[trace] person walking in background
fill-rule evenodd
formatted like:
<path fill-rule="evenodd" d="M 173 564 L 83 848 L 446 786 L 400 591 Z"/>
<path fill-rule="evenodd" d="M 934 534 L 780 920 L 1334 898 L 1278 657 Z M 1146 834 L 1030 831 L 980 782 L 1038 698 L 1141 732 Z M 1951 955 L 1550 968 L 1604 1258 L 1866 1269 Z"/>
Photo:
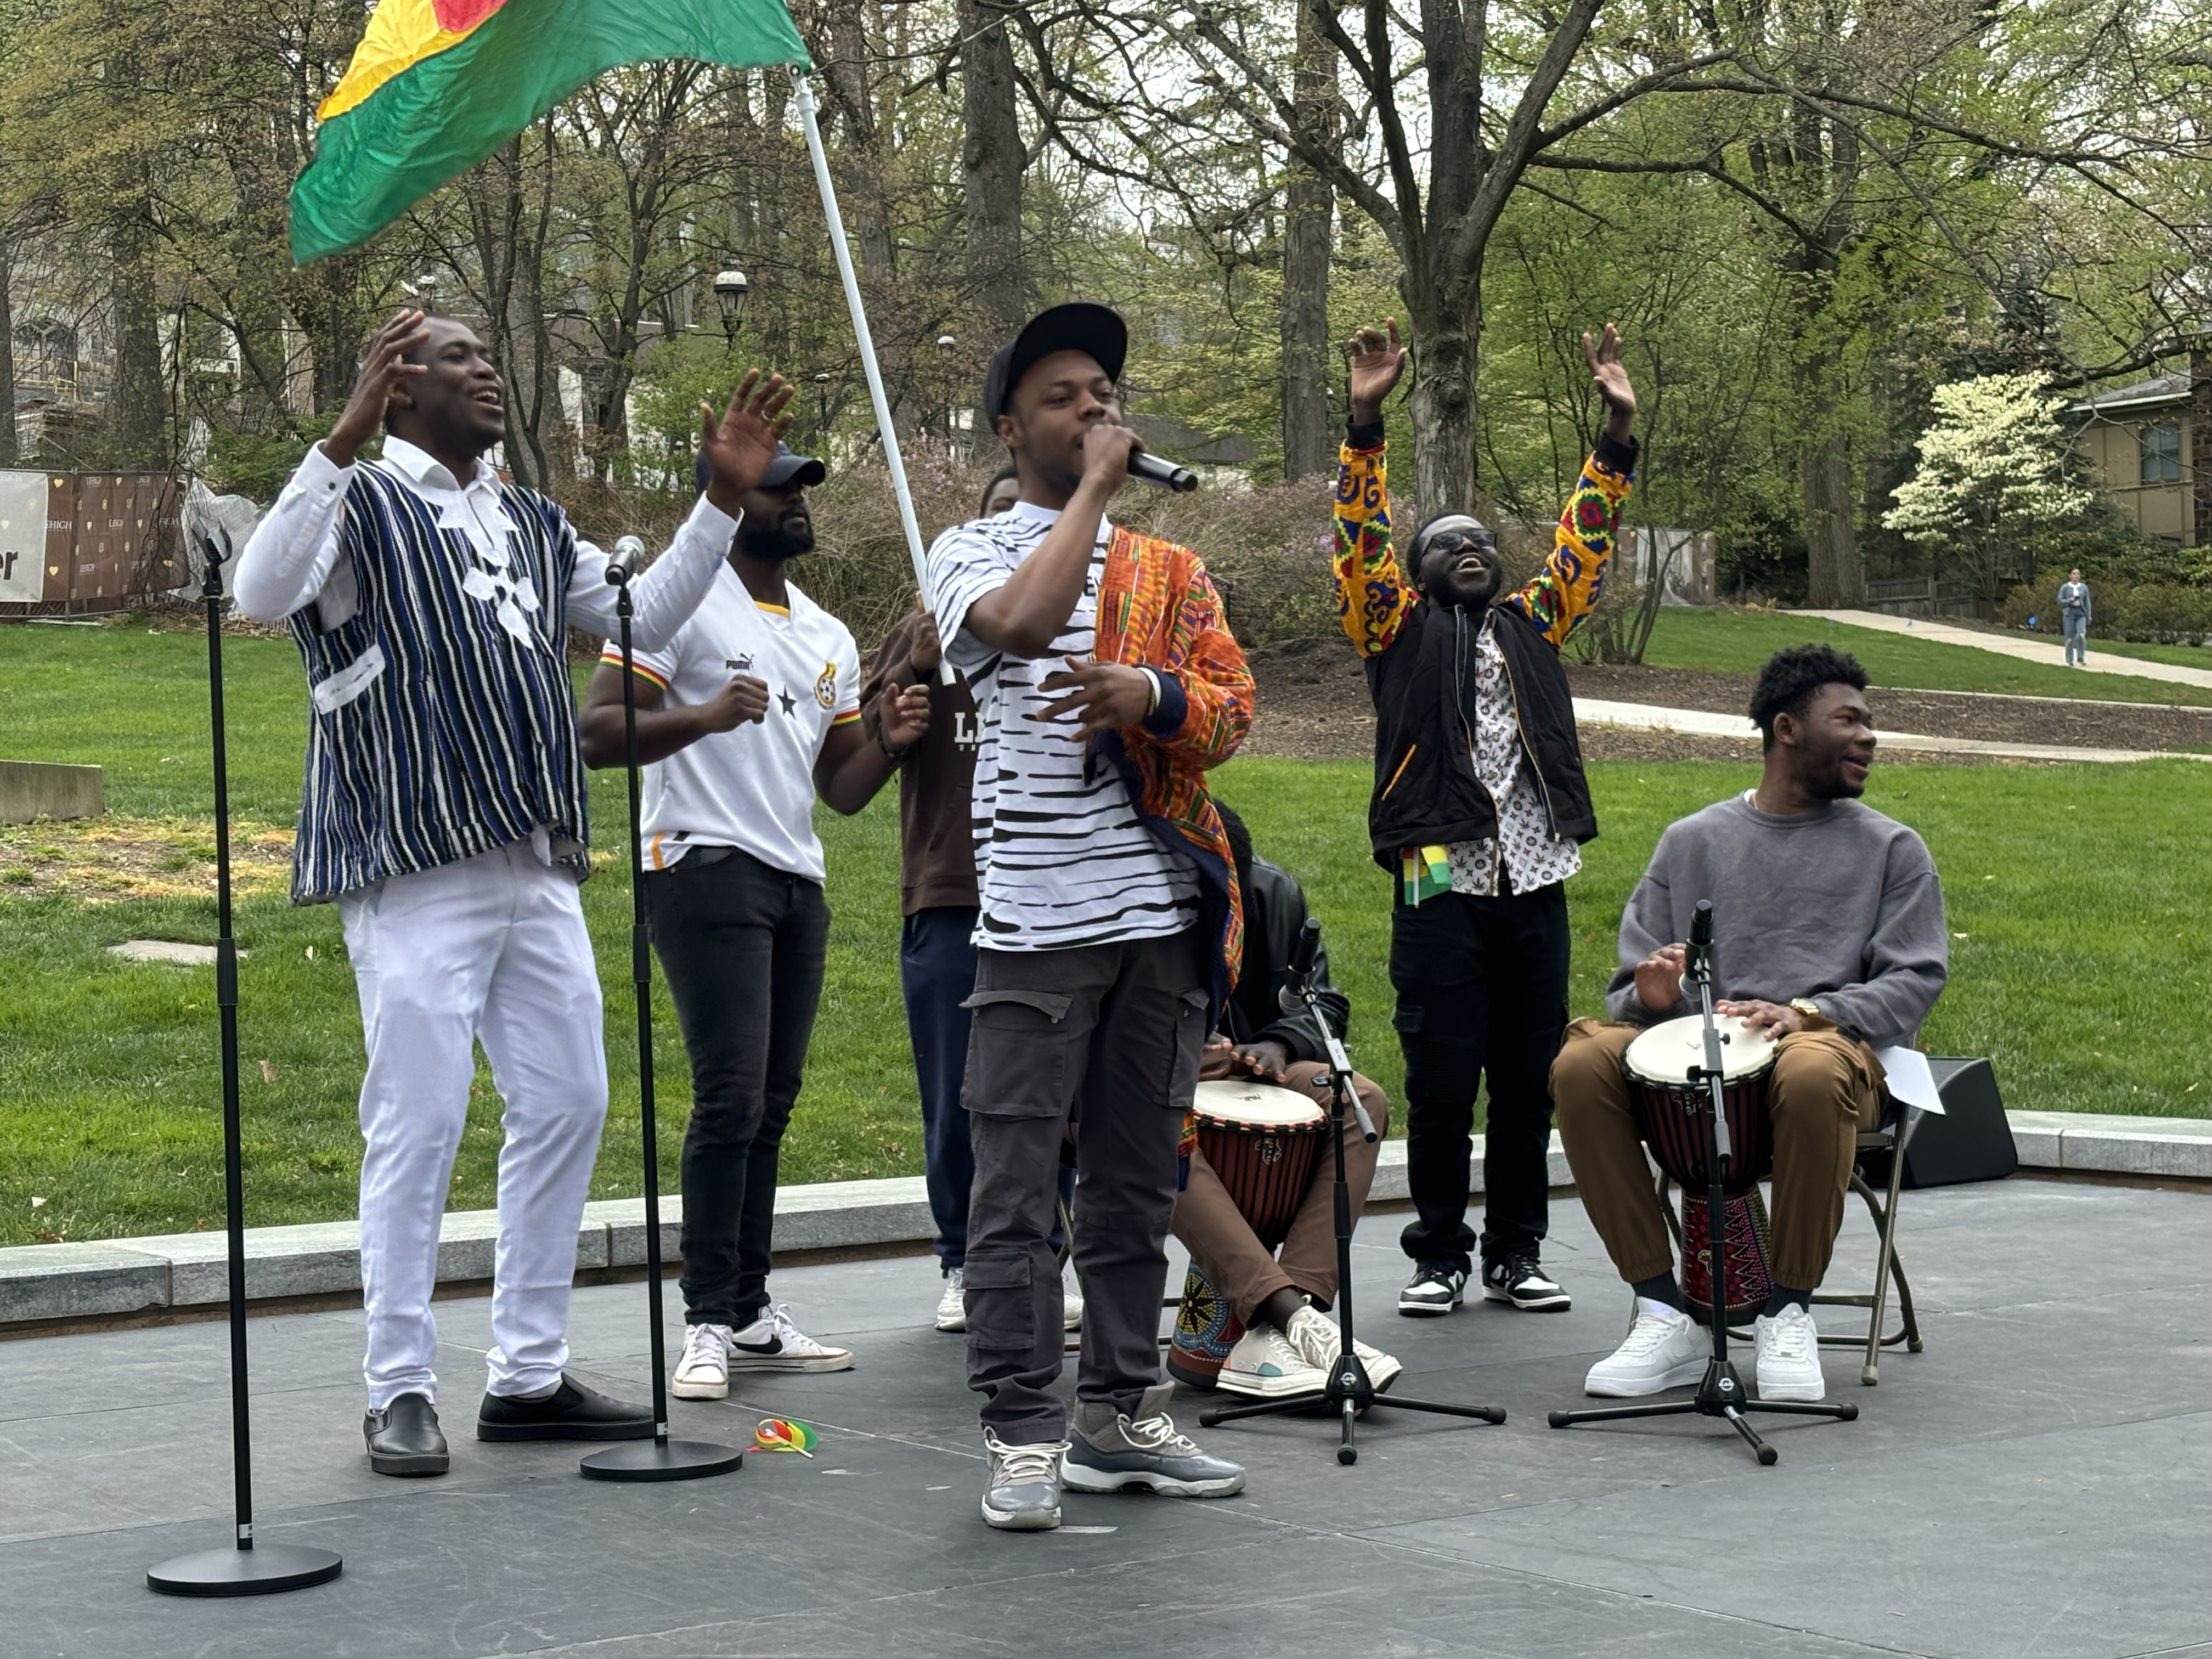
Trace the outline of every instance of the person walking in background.
<path fill-rule="evenodd" d="M 959 1098 L 971 1026 L 965 1002 L 974 988 L 977 955 L 972 940 L 979 914 L 972 817 L 972 787 L 980 737 L 976 705 L 965 676 L 955 671 L 949 684 L 940 683 L 941 643 L 933 618 L 917 594 L 917 606 L 895 624 L 876 653 L 860 695 L 863 730 L 880 744 L 884 720 L 909 687 L 927 687 L 930 725 L 920 740 L 896 752 L 900 774 L 902 935 L 899 965 L 922 1113 L 927 1186 L 944 1284 L 933 1316 L 937 1330 L 963 1334 L 968 1213 L 974 1169 L 968 1115 Z M 988 481 L 977 518 L 991 520 L 1012 508 L 1019 496 L 1018 476 L 1010 464 Z M 1079 1328 L 1082 1298 L 1071 1290 L 1065 1296 L 1064 1328 Z M 1072 1198 L 1073 1170 L 1062 1167 L 1062 1200 Z"/>
<path fill-rule="evenodd" d="M 799 1094 L 824 976 L 829 921 L 823 854 L 812 822 L 817 799 L 844 815 L 860 812 L 888 779 L 902 750 L 921 738 L 930 715 L 926 696 L 906 693 L 886 710 L 876 742 L 862 735 L 858 653 L 850 632 L 787 579 L 787 566 L 816 543 L 805 489 L 824 479 L 823 463 L 781 446 L 756 486 L 742 493 L 743 514 L 705 599 L 672 641 L 634 654 L 637 750 L 646 769 L 642 817 L 647 927 L 676 1006 L 693 1073 L 694 1103 L 682 1152 L 684 1344 L 670 1388 L 678 1399 L 725 1399 L 730 1372 L 836 1371 L 852 1367 L 851 1351 L 808 1337 L 767 1291 L 781 1142 Z M 595 768 L 626 763 L 621 650 L 611 643 L 587 690 L 582 723 L 583 759 Z"/>
<path fill-rule="evenodd" d="M 2068 580 L 2060 586 L 2057 595 L 2065 651 L 2065 661 L 2068 665 L 2086 666 L 2086 646 L 2087 629 L 2093 611 L 2091 594 L 2079 568 L 2071 570 Z"/>

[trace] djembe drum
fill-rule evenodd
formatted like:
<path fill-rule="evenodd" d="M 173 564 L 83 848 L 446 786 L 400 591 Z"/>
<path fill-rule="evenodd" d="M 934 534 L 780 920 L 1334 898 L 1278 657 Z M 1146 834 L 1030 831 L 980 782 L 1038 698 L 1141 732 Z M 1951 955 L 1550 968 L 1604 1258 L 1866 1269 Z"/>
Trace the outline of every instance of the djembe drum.
<path fill-rule="evenodd" d="M 1632 1107 L 1655 1162 L 1680 1188 L 1683 1292 L 1692 1313 L 1711 1306 L 1711 1222 L 1708 1196 L 1710 1134 L 1706 1119 L 1711 1087 L 1690 1074 L 1704 1066 L 1704 1025 L 1701 1015 L 1666 1021 L 1643 1032 L 1630 1045 L 1622 1059 Z M 1771 1125 L 1766 1102 L 1778 1045 L 1740 1018 L 1717 1020 L 1723 1045 L 1723 1096 L 1732 1156 L 1723 1190 L 1729 1316 L 1735 1319 L 1763 1311 L 1771 1287 L 1767 1215 L 1758 1183 L 1771 1165 Z"/>
<path fill-rule="evenodd" d="M 1193 1107 L 1199 1150 L 1262 1245 L 1272 1251 L 1280 1246 L 1310 1187 L 1322 1148 L 1327 1117 L 1323 1109 L 1301 1092 L 1245 1078 L 1200 1082 Z M 1244 1327 L 1200 1268 L 1194 1261 L 1187 1275 L 1166 1367 L 1171 1375 L 1194 1386 L 1211 1388 Z"/>

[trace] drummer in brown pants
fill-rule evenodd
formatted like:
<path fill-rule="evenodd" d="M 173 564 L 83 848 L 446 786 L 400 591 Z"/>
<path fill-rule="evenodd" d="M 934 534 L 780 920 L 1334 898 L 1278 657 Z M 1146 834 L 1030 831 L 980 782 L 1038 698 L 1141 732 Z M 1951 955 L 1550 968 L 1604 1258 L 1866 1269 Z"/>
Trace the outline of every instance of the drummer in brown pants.
<path fill-rule="evenodd" d="M 1172 1229 L 1246 1329 L 1223 1364 L 1217 1382 L 1232 1391 L 1270 1398 L 1322 1390 L 1340 1342 L 1338 1327 L 1320 1310 L 1332 1305 L 1338 1290 L 1333 1198 L 1334 1169 L 1325 1147 L 1278 1255 L 1267 1249 L 1199 1150 L 1192 1149 L 1186 1186 L 1176 1198 Z M 1302 888 L 1286 871 L 1254 854 L 1248 829 L 1231 808 L 1217 801 L 1235 861 L 1246 921 L 1244 955 L 1237 985 L 1201 1063 L 1201 1079 L 1249 1076 L 1297 1091 L 1328 1110 L 1326 1047 L 1310 1012 L 1285 1012 L 1278 994 L 1291 983 L 1291 957 L 1309 914 Z M 1370 1191 L 1380 1144 L 1367 1142 L 1355 1118 L 1346 1113 L 1341 1142 L 1354 1222 Z M 1348 1000 L 1329 983 L 1325 951 L 1318 956 L 1322 1014 L 1340 1040 L 1348 1024 Z M 1355 1073 L 1353 1088 L 1380 1135 L 1388 1132 L 1389 1101 L 1376 1084 Z M 1375 1385 L 1387 1385 L 1402 1369 L 1397 1359 L 1360 1342 L 1358 1350 Z"/>
<path fill-rule="evenodd" d="M 1763 1399 L 1819 1401 L 1826 1392 L 1808 1300 L 1825 1274 L 1841 1218 L 1859 1132 L 1877 1126 L 1884 1101 L 1876 1047 L 1911 1042 L 1948 978 L 1948 951 L 1940 879 L 1918 834 L 1859 802 L 1875 749 L 1863 672 L 1854 659 L 1822 645 L 1785 649 L 1765 665 L 1750 705 L 1765 744 L 1760 785 L 1670 825 L 1624 913 L 1607 1006 L 1616 1022 L 1575 1021 L 1551 1070 L 1559 1129 L 1584 1206 L 1621 1276 L 1636 1290 L 1636 1318 L 1626 1342 L 1588 1373 L 1585 1392 L 1601 1396 L 1638 1396 L 1699 1380 L 1709 1339 L 1685 1309 L 1621 1061 L 1643 1028 L 1696 1012 L 1683 998 L 1684 939 L 1699 899 L 1715 907 L 1714 979 L 1720 1015 L 1741 1017 L 1779 1042 L 1767 1096 L 1773 1139 L 1772 1220 L 1774 1289 L 1754 1328 L 1759 1392 Z"/>

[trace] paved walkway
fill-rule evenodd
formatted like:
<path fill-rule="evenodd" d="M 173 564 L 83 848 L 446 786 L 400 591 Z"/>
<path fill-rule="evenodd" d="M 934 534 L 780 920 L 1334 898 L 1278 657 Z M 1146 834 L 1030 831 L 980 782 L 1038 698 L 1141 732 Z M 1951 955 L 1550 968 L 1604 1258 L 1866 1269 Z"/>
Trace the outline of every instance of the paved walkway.
<path fill-rule="evenodd" d="M 1790 616 L 1821 617 L 1838 623 L 1970 647 L 2053 667 L 2065 667 L 2063 644 L 2023 636 L 1996 635 L 1928 618 L 1905 617 L 1869 611 L 1846 609 L 1796 611 Z M 2125 657 L 2098 650 L 2093 641 L 2085 669 L 2090 672 L 2212 689 L 2212 671 Z"/>
<path fill-rule="evenodd" d="M 994 1534 L 975 1515 L 981 1464 L 961 1341 L 928 1328 L 939 1280 L 928 1257 L 780 1270 L 774 1284 L 808 1328 L 855 1348 L 853 1373 L 749 1378 L 728 1402 L 674 1404 L 678 1433 L 743 1444 L 761 1415 L 803 1417 L 823 1430 L 815 1459 L 752 1455 L 735 1476 L 685 1485 L 625 1487 L 580 1480 L 574 1445 L 488 1445 L 457 1435 L 453 1474 L 435 1481 L 374 1478 L 360 1453 L 359 1310 L 252 1320 L 259 1536 L 340 1549 L 344 1576 L 320 1589 L 254 1601 L 170 1601 L 143 1589 L 147 1565 L 228 1538 L 228 1452 L 223 1327 L 210 1323 L 0 1343 L 0 1646 L 8 1659 L 408 1659 L 532 1654 L 582 1659 L 944 1659 L 945 1655 L 1127 1659 L 1215 1651 L 1254 1659 L 1339 1652 L 1424 1659 L 1862 1659 L 1880 1653 L 1987 1659 L 2204 1654 L 2212 1634 L 2202 1558 L 2212 1526 L 2212 1369 L 2204 1364 L 2212 1198 L 2191 1193 L 2017 1180 L 1905 1194 L 1900 1233 L 1927 1347 L 1885 1355 L 1878 1389 L 1860 1388 L 1853 1354 L 1826 1355 L 1829 1393 L 1860 1407 L 1855 1424 L 1761 1420 L 1782 1461 L 1760 1469 L 1725 1429 L 1691 1419 L 1551 1431 L 1545 1409 L 1577 1404 L 1585 1368 L 1619 1339 L 1627 1301 L 1576 1201 L 1554 1200 L 1545 1260 L 1576 1297 L 1571 1313 L 1530 1316 L 1477 1303 L 1445 1320 L 1406 1321 L 1386 1311 L 1406 1268 L 1395 1214 L 1369 1217 L 1354 1247 L 1361 1334 L 1404 1359 L 1406 1394 L 1507 1407 L 1499 1427 L 1377 1412 L 1352 1468 L 1335 1464 L 1328 1426 L 1291 1420 L 1200 1431 L 1187 1395 L 1176 1419 L 1250 1469 L 1248 1493 L 1214 1503 L 1074 1496 L 1059 1534 Z M 577 1294 L 574 1364 L 599 1386 L 642 1397 L 643 1287 L 624 1284 Z M 483 1376 L 484 1302 L 437 1303 L 448 1425 L 465 1429 Z M 1871 1276 L 1873 1231 L 1854 1203 L 1833 1277 L 1852 1290 Z"/>
<path fill-rule="evenodd" d="M 2212 755 L 2025 744 L 1884 732 L 1879 733 L 1880 747 L 1885 750 L 1936 751 L 2050 762 L 2109 763 L 2171 759 L 2212 762 Z M 1759 740 L 1759 730 L 1747 716 L 1578 697 L 1574 699 L 1575 715 L 1580 723 Z"/>

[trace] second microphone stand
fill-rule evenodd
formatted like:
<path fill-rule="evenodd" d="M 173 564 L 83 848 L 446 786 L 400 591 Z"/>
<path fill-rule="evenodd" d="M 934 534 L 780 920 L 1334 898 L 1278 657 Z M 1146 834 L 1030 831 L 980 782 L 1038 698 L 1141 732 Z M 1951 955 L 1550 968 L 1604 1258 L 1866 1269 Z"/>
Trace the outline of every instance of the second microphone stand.
<path fill-rule="evenodd" d="M 1352 1280 L 1352 1208 L 1343 1152 L 1346 1115 L 1350 1113 L 1370 1143 L 1379 1138 L 1373 1122 L 1356 1097 L 1349 1057 L 1320 1006 L 1320 922 L 1309 917 L 1295 948 L 1291 967 L 1293 983 L 1280 994 L 1286 1012 L 1304 1009 L 1323 1040 L 1329 1061 L 1330 1103 L 1328 1131 L 1334 1168 L 1334 1216 L 1337 1255 L 1340 1344 L 1324 1389 L 1273 1400 L 1203 1410 L 1199 1421 L 1206 1428 L 1244 1419 L 1326 1408 L 1340 1419 L 1341 1438 L 1335 1455 L 1341 1465 L 1357 1462 L 1354 1427 L 1357 1416 L 1377 1406 L 1500 1424 L 1506 1420 L 1506 1410 L 1496 1406 L 1465 1406 L 1414 1399 L 1376 1391 L 1355 1348 Z"/>
<path fill-rule="evenodd" d="M 637 744 L 629 561 L 618 546 L 617 558 L 609 564 L 607 580 L 617 587 L 621 650 L 633 907 L 632 961 L 638 1043 L 650 1355 L 654 1431 L 652 1440 L 625 1442 L 583 1457 L 580 1471 L 586 1478 L 621 1482 L 675 1481 L 732 1473 L 742 1465 L 742 1449 L 721 1443 L 670 1438 L 666 1388 L 653 1056 L 650 1018 L 652 964 L 642 881 L 641 769 Z"/>
<path fill-rule="evenodd" d="M 1724 1188 L 1733 1153 L 1725 1108 L 1725 1064 L 1716 1018 L 1711 976 L 1712 919 L 1711 900 L 1699 900 L 1687 945 L 1685 979 L 1696 984 L 1703 1018 L 1704 1066 L 1690 1068 L 1689 1081 L 1706 1091 L 1708 1239 L 1710 1263 L 1711 1356 L 1692 1399 L 1549 1413 L 1547 1421 L 1554 1430 L 1600 1421 L 1690 1414 L 1721 1417 L 1739 1432 L 1763 1467 L 1776 1464 L 1779 1454 L 1759 1436 L 1743 1413 L 1750 1411 L 1853 1421 L 1858 1415 L 1856 1405 L 1749 1399 L 1729 1355 L 1727 1309 Z"/>

